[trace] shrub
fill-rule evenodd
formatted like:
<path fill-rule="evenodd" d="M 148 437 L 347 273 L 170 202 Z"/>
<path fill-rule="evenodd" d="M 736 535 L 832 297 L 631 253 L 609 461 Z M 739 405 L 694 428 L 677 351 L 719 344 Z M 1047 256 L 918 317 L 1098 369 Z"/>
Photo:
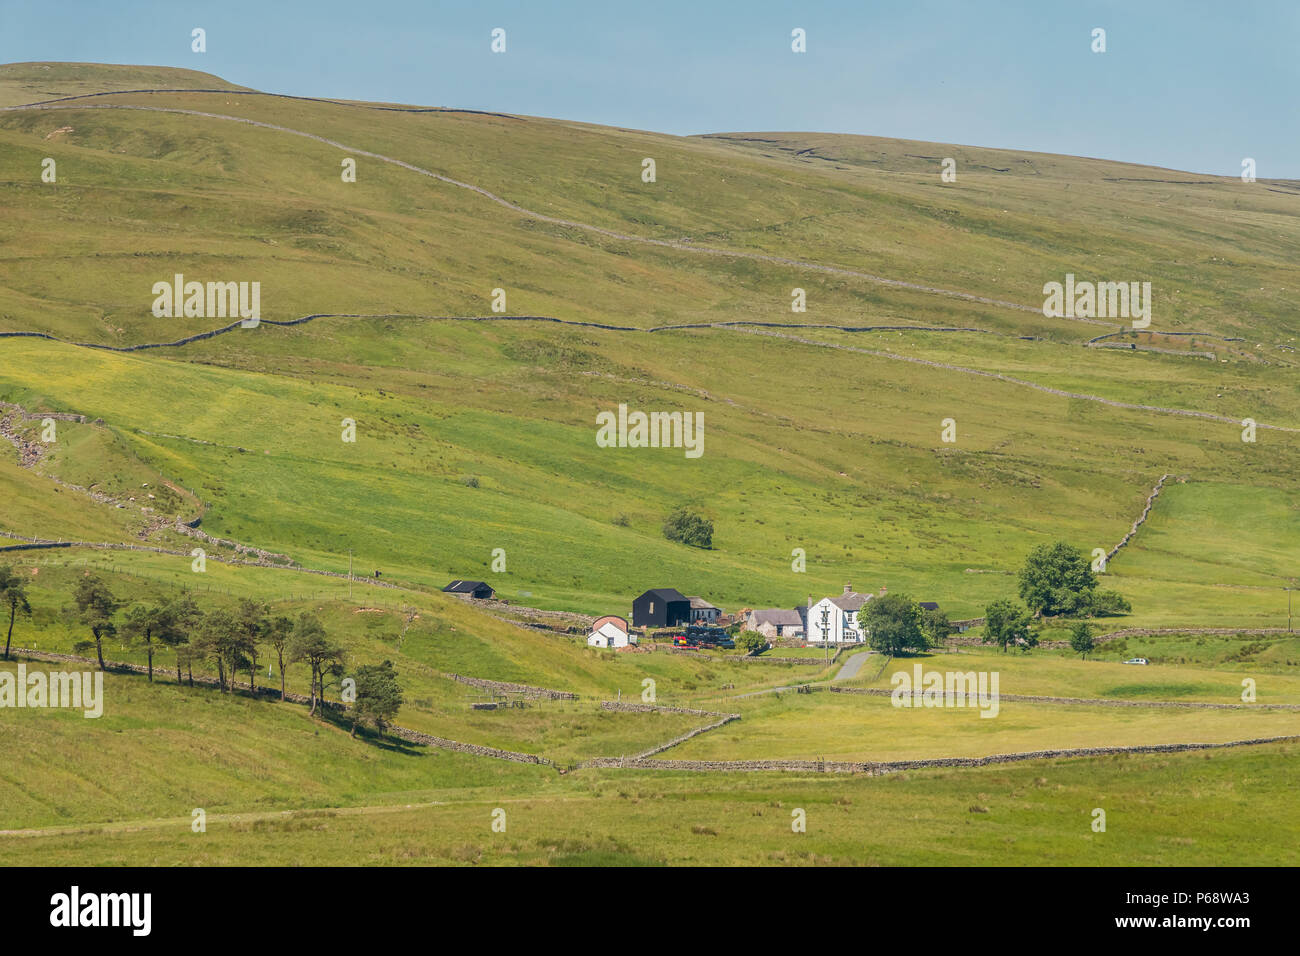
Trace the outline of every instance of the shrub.
<path fill-rule="evenodd" d="M 712 545 L 713 523 L 706 518 L 683 507 L 679 507 L 669 514 L 663 525 L 663 533 L 666 539 L 702 549 L 711 549 Z"/>

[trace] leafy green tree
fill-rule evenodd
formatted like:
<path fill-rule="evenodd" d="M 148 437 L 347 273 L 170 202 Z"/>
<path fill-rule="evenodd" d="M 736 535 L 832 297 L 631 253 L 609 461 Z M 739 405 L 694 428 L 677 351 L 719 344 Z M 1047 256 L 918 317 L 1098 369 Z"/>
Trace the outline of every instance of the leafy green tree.
<path fill-rule="evenodd" d="M 682 543 L 692 547 L 704 549 L 711 549 L 714 528 L 712 522 L 702 516 L 683 507 L 679 507 L 669 514 L 663 525 L 663 534 L 668 540 Z"/>
<path fill-rule="evenodd" d="M 152 682 L 153 668 L 154 640 L 165 627 L 168 616 L 168 611 L 165 604 L 135 604 L 127 610 L 120 633 L 129 642 L 141 641 L 145 645 L 148 663 L 148 680 Z"/>
<path fill-rule="evenodd" d="M 177 684 L 181 682 L 181 668 L 183 663 L 189 665 L 192 661 L 193 655 L 189 653 L 189 642 L 192 635 L 202 621 L 202 613 L 192 597 L 187 595 L 171 599 L 166 606 L 166 626 L 154 635 L 155 640 L 174 649 L 177 656 Z M 191 672 L 190 679 L 191 687 L 193 683 Z"/>
<path fill-rule="evenodd" d="M 177 673 L 177 683 L 181 682 L 182 667 L 184 667 L 190 688 L 194 686 L 192 667 L 195 659 L 201 659 L 200 654 L 199 639 L 196 635 L 190 639 L 180 643 L 175 646 Z"/>
<path fill-rule="evenodd" d="M 228 691 L 226 675 L 229 668 L 232 684 L 236 668 L 241 661 L 240 650 L 241 629 L 239 621 L 235 614 L 225 609 L 217 609 L 207 614 L 200 625 L 195 639 L 191 641 L 194 657 L 214 663 L 218 671 L 219 685 L 223 693 Z"/>
<path fill-rule="evenodd" d="M 767 638 L 757 631 L 753 630 L 740 631 L 734 638 L 737 647 L 750 655 L 758 653 L 767 646 L 768 642 Z"/>
<path fill-rule="evenodd" d="M 1092 633 L 1092 627 L 1087 621 L 1079 621 L 1072 626 L 1070 634 L 1070 647 L 1084 658 L 1095 649 L 1095 643 Z"/>
<path fill-rule="evenodd" d="M 948 639 L 957 629 L 951 622 L 947 614 L 940 609 L 920 609 L 920 626 L 928 647 L 937 648 L 945 646 Z"/>
<path fill-rule="evenodd" d="M 11 569 L 8 565 L 0 566 L 0 607 L 7 607 L 9 611 L 9 619 L 4 658 L 9 659 L 12 636 L 15 618 L 18 613 L 30 615 L 31 607 L 26 594 L 24 582 L 20 575 Z"/>
<path fill-rule="evenodd" d="M 982 642 L 998 644 L 1004 652 L 1011 646 L 1018 646 L 1025 650 L 1037 645 L 1038 639 L 1032 616 L 1027 609 L 1010 600 L 1003 599 L 994 602 L 986 607 L 986 621 Z"/>
<path fill-rule="evenodd" d="M 1086 608 L 1092 593 L 1097 588 L 1097 578 L 1082 552 L 1065 542 L 1057 542 L 1051 545 L 1040 545 L 1030 552 L 1019 575 L 1019 594 L 1035 617 L 1078 613 Z"/>
<path fill-rule="evenodd" d="M 311 714 L 315 715 L 318 704 L 323 699 L 327 677 L 341 677 L 346 654 L 342 646 L 330 639 L 322 624 L 315 616 L 305 612 L 298 617 L 289 646 L 289 655 L 292 662 L 302 661 L 308 664 L 311 672 Z"/>
<path fill-rule="evenodd" d="M 267 604 L 244 598 L 239 604 L 236 615 L 240 628 L 239 650 L 246 663 L 250 677 L 250 693 L 255 694 L 255 680 L 259 650 L 270 634 L 270 625 Z"/>
<path fill-rule="evenodd" d="M 281 701 L 286 700 L 286 675 L 288 663 L 288 653 L 295 626 L 293 620 L 287 616 L 279 615 L 268 621 L 267 642 L 276 653 L 281 683 Z"/>
<path fill-rule="evenodd" d="M 77 642 L 76 649 L 81 650 L 94 646 L 101 671 L 106 669 L 102 651 L 103 641 L 115 635 L 117 631 L 113 618 L 121 606 L 109 587 L 100 577 L 94 574 L 89 574 L 81 579 L 74 594 L 74 600 L 78 609 L 80 622 L 91 629 L 92 640 Z"/>
<path fill-rule="evenodd" d="M 858 618 L 869 633 L 868 643 L 874 650 L 893 656 L 912 650 L 924 650 L 927 642 L 921 627 L 920 607 L 910 597 L 900 593 L 892 593 L 877 597 L 863 605 Z"/>
<path fill-rule="evenodd" d="M 379 665 L 364 665 L 358 668 L 354 676 L 356 687 L 356 699 L 352 707 L 353 722 L 351 736 L 355 737 L 359 723 L 372 723 L 382 737 L 386 725 L 392 722 L 403 704 L 403 696 L 392 662 L 386 659 Z"/>

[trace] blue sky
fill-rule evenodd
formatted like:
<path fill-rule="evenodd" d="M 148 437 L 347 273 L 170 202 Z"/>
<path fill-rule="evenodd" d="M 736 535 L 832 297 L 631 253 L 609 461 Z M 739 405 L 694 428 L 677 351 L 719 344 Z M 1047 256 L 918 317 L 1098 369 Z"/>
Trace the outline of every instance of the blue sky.
<path fill-rule="evenodd" d="M 190 67 L 271 92 L 465 107 L 563 118 L 682 134 L 718 131 L 807 130 L 855 133 L 1094 156 L 1237 176 L 1244 156 L 1256 158 L 1259 177 L 1300 177 L 1300 2 L 1124 2 L 897 0 L 714 3 L 667 0 L 584 2 L 245 2 L 35 2 L 0 0 L 0 61 L 93 61 Z M 198 25 L 207 31 L 208 52 L 190 52 L 190 30 Z M 795 26 L 807 30 L 807 53 L 791 53 L 790 34 Z M 507 52 L 489 52 L 492 28 L 506 29 Z M 1107 53 L 1091 52 L 1091 30 L 1106 29 Z"/>

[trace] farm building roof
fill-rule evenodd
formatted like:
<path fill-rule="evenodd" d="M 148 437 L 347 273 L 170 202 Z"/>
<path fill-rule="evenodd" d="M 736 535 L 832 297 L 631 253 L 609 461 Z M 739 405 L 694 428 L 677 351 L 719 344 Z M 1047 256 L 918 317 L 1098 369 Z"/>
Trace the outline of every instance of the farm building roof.
<path fill-rule="evenodd" d="M 780 609 L 771 609 L 757 610 L 753 612 L 753 622 L 756 627 L 765 624 L 770 624 L 776 626 L 802 626 L 803 622 L 800 614 L 796 610 Z"/>
<path fill-rule="evenodd" d="M 482 581 L 456 580 L 443 588 L 443 593 L 472 593 L 478 589 L 486 587 L 490 589 L 489 585 Z"/>
<path fill-rule="evenodd" d="M 681 594 L 678 590 L 672 588 L 648 589 L 642 596 L 652 595 L 664 601 L 677 602 L 687 602 L 688 598 Z"/>

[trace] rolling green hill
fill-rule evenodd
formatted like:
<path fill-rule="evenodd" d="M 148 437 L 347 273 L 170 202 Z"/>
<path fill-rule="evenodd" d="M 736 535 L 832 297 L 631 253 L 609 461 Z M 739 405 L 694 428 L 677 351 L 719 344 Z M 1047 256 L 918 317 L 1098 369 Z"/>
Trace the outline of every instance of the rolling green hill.
<path fill-rule="evenodd" d="M 1031 547 L 1063 539 L 1091 554 L 1123 539 L 1161 475 L 1171 476 L 1134 540 L 1114 557 L 1103 580 L 1134 606 L 1100 628 L 1181 628 L 1124 645 L 1173 666 L 1137 695 L 1158 701 L 1204 679 L 1221 696 L 1236 664 L 1293 676 L 1292 639 L 1219 636 L 1202 646 L 1197 629 L 1286 627 L 1288 582 L 1300 572 L 1300 412 L 1294 291 L 1300 284 L 1300 183 L 1217 178 L 1091 159 L 819 133 L 722 133 L 687 138 L 534 117 L 265 95 L 205 74 L 165 68 L 49 63 L 0 65 L 0 401 L 0 427 L 21 449 L 0 442 L 0 548 L 29 538 L 131 547 L 0 553 L 31 578 L 35 619 L 18 623 L 17 645 L 67 653 L 82 636 L 68 606 L 77 577 L 94 567 L 131 600 L 197 587 L 208 603 L 253 595 L 290 614 L 312 609 L 349 642 L 355 663 L 394 659 L 408 692 L 401 724 L 455 740 L 542 755 L 560 764 L 637 752 L 701 724 L 683 715 L 607 713 L 597 704 L 656 680 L 662 702 L 743 710 L 745 718 L 675 749 L 707 758 L 969 754 L 1050 746 L 1063 722 L 1072 745 L 1266 736 L 1295 726 L 1286 712 L 1210 719 L 1012 708 L 1007 727 L 949 732 L 936 724 L 912 741 L 898 712 L 827 696 L 732 703 L 735 694 L 828 677 L 833 671 L 648 653 L 603 655 L 574 638 L 526 631 L 437 592 L 451 578 L 484 578 L 508 601 L 544 609 L 623 614 L 645 588 L 673 586 L 727 608 L 793 606 L 844 587 L 905 593 L 966 619 L 1015 591 L 1014 573 Z M 1152 327 L 1043 316 L 1043 285 L 1065 278 L 1152 283 Z M 260 282 L 262 324 L 240 329 L 231 317 L 155 318 L 152 287 L 180 273 L 192 281 Z M 595 416 L 618 408 L 703 414 L 704 450 L 599 447 Z M 583 700 L 509 715 L 468 710 L 474 696 L 449 673 L 571 690 Z M 1045 653 L 1024 687 L 1113 696 L 1115 665 Z M 204 721 L 250 721 L 248 748 L 306 730 L 271 704 L 221 701 Z M 158 702 L 133 678 L 125 678 L 145 726 L 183 720 L 213 694 L 166 685 Z M 221 779 L 222 808 L 285 807 L 292 766 L 265 778 Z M 214 557 L 202 578 L 190 571 L 193 520 L 204 534 L 286 556 L 295 569 L 247 566 L 229 544 L 204 544 Z M 663 518 L 681 504 L 705 514 L 716 528 L 708 551 L 665 540 Z M 450 774 L 424 785 L 401 754 L 383 753 L 379 792 L 473 787 Z M 143 778 L 67 822 L 122 820 L 123 802 L 156 786 Z M 372 792 L 321 784 L 305 806 L 368 805 Z M 844 709 L 843 735 L 823 741 L 810 728 Z M 0 827 L 57 824 L 27 805 Z M 80 415 L 44 443 L 42 419 L 52 413 Z M 389 589 L 309 573 L 346 573 L 350 564 Z M 142 801 L 138 816 L 171 816 L 172 804 Z M 116 645 L 109 657 L 139 663 L 140 649 Z M 155 729 L 153 740 L 176 760 L 178 743 Z M 957 182 L 940 181 L 943 158 L 957 160 Z M 636 841 L 616 852 L 659 859 Z M 793 289 L 806 291 L 807 311 L 791 311 Z M 334 742 L 323 766 L 349 758 Z M 151 852 L 144 836 L 122 858 Z"/>

